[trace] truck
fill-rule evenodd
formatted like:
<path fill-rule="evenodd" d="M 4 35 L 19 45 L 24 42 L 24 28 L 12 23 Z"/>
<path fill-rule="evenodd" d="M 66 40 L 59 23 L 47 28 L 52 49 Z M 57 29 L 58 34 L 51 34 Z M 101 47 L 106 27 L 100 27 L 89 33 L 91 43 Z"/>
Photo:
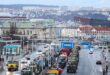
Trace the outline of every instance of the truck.
<path fill-rule="evenodd" d="M 77 61 L 75 59 L 71 59 L 71 61 L 68 61 L 67 66 L 67 73 L 76 73 L 77 67 Z"/>
<path fill-rule="evenodd" d="M 79 51 L 76 49 L 72 49 L 72 51 L 68 57 L 67 68 L 67 73 L 76 73 L 77 68 L 79 60 Z"/>
<path fill-rule="evenodd" d="M 63 48 L 60 50 L 60 54 L 66 54 L 68 57 L 71 52 L 73 50 L 68 48 Z"/>
<path fill-rule="evenodd" d="M 64 41 L 62 41 L 61 44 L 60 54 L 65 53 L 67 54 L 68 57 L 74 47 L 74 42 Z"/>

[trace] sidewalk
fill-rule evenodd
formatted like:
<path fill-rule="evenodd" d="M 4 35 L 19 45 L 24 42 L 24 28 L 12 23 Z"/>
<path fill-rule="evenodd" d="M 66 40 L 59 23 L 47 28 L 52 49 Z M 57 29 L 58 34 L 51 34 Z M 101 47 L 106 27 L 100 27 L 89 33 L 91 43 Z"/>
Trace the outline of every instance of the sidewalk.
<path fill-rule="evenodd" d="M 0 71 L 1 71 L 5 70 L 3 68 L 4 62 L 5 61 L 0 59 Z"/>
<path fill-rule="evenodd" d="M 108 72 L 107 70 L 107 75 L 110 75 L 110 53 L 108 51 L 106 62 L 107 60 Z"/>
<path fill-rule="evenodd" d="M 0 65 L 0 71 L 1 73 L 4 69 L 3 70 L 3 65 Z"/>

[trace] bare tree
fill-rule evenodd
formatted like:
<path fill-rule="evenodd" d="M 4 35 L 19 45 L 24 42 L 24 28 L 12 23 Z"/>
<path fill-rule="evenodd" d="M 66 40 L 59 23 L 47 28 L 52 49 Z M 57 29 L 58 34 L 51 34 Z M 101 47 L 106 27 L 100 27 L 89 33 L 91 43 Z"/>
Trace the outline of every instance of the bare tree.
<path fill-rule="evenodd" d="M 11 36 L 13 39 L 13 34 L 17 34 L 18 33 L 18 29 L 16 25 L 16 22 L 10 22 L 10 28 L 9 32 L 10 38 Z"/>

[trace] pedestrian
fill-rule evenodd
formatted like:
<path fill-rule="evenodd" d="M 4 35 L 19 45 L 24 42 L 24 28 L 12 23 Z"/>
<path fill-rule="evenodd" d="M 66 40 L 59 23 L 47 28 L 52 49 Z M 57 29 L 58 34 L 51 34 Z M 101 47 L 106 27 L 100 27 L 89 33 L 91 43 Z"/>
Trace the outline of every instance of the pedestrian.
<path fill-rule="evenodd" d="M 51 69 L 51 64 L 48 65 L 49 69 Z"/>
<path fill-rule="evenodd" d="M 106 64 L 106 74 L 108 70 L 108 66 Z"/>

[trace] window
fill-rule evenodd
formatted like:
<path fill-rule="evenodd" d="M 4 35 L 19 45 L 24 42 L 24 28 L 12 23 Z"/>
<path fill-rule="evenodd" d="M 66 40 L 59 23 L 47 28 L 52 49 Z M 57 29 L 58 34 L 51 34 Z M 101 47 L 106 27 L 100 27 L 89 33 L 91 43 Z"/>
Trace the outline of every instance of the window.
<path fill-rule="evenodd" d="M 27 34 L 29 34 L 29 30 L 27 30 Z"/>
<path fill-rule="evenodd" d="M 5 34 L 5 31 L 3 29 L 3 34 Z"/>
<path fill-rule="evenodd" d="M 23 31 L 24 33 L 25 35 L 25 30 Z"/>
<path fill-rule="evenodd" d="M 12 54 L 16 54 L 16 48 L 13 48 L 12 50 Z"/>
<path fill-rule="evenodd" d="M 32 34 L 32 30 L 30 30 L 30 34 Z"/>

